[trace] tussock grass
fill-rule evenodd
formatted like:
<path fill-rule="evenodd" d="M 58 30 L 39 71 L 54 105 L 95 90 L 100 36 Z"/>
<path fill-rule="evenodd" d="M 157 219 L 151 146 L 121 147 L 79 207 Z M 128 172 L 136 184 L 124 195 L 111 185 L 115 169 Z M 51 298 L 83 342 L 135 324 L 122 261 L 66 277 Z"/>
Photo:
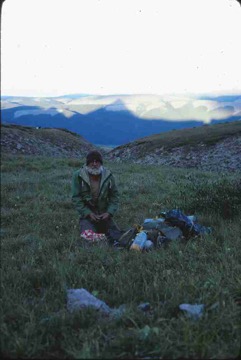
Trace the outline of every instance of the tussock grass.
<path fill-rule="evenodd" d="M 126 229 L 136 223 L 141 224 L 145 218 L 157 216 L 159 212 L 178 207 L 188 215 L 195 214 L 201 224 L 213 227 L 213 233 L 203 238 L 192 239 L 187 242 L 172 242 L 168 247 L 143 254 L 135 252 L 117 251 L 108 247 L 96 247 L 84 248 L 80 246 L 78 230 L 78 217 L 71 203 L 70 187 L 72 174 L 81 164 L 75 159 L 56 159 L 37 157 L 4 156 L 2 158 L 2 178 L 1 195 L 2 209 L 1 232 L 1 352 L 4 357 L 47 358 L 199 358 L 229 358 L 238 356 L 240 349 L 240 307 L 238 303 L 241 297 L 240 264 L 241 253 L 240 246 L 240 182 L 238 174 L 226 175 L 190 170 L 131 164 L 105 163 L 115 174 L 120 193 L 120 209 L 115 218 L 121 228 Z M 83 287 L 115 309 L 125 303 L 126 310 L 122 317 L 111 320 L 103 317 L 92 310 L 71 314 L 66 311 L 66 289 Z M 205 303 L 204 316 L 198 321 L 191 321 L 177 307 L 182 303 Z M 136 307 L 142 302 L 149 302 L 152 310 L 145 314 Z"/>

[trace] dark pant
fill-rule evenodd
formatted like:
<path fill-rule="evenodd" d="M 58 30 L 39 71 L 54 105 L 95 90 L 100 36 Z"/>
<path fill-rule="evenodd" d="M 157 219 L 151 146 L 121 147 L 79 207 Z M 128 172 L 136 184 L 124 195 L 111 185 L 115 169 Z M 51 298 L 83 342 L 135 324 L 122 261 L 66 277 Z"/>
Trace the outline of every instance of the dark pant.
<path fill-rule="evenodd" d="M 120 230 L 112 218 L 111 218 L 107 220 L 101 220 L 97 222 L 94 222 L 87 218 L 80 218 L 79 223 L 80 229 L 80 233 L 81 233 L 86 230 L 91 230 L 97 233 L 102 233 L 106 234 L 110 242 L 114 242 L 116 239 L 117 241 L 122 234 L 124 232 Z"/>

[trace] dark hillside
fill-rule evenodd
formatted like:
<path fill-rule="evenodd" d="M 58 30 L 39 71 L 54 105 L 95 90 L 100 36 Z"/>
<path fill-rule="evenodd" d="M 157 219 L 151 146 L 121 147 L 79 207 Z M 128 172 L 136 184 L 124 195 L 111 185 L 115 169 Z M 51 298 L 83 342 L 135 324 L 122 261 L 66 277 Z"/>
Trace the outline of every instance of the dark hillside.
<path fill-rule="evenodd" d="M 241 135 L 241 121 L 234 121 L 236 122 L 214 124 L 212 125 L 204 125 L 200 127 L 187 128 L 183 129 L 168 131 L 170 132 L 156 134 L 151 136 L 147 136 L 139 139 L 128 144 L 122 145 L 117 147 L 116 149 L 125 149 L 126 147 L 131 148 L 135 147 L 139 145 L 146 146 L 141 148 L 147 152 L 152 150 L 158 147 L 163 147 L 166 149 L 170 149 L 179 146 L 194 146 L 200 143 L 210 145 L 214 144 L 231 136 L 236 135 Z"/>
<path fill-rule="evenodd" d="M 226 170 L 230 171 L 241 170 L 241 121 L 233 121 L 235 122 L 206 125 L 199 127 L 187 129 L 174 130 L 169 132 L 157 134 L 139 139 L 139 140 L 120 146 L 110 151 L 109 155 L 111 159 L 122 160 L 133 160 L 138 163 L 155 163 L 177 167 L 197 167 L 206 170 Z"/>
<path fill-rule="evenodd" d="M 1 125 L 1 152 L 5 153 L 31 155 L 39 155 L 55 157 L 79 157 L 84 156 L 92 149 L 96 148 L 81 136 L 65 129 L 41 128 L 28 127 L 17 125 Z"/>

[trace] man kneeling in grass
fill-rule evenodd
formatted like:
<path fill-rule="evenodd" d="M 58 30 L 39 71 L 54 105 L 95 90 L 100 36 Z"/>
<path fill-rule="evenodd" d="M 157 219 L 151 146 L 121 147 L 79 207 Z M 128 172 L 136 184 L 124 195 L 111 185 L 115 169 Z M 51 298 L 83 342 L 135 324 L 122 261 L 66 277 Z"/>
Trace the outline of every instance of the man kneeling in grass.
<path fill-rule="evenodd" d="M 80 232 L 81 234 L 87 230 L 91 230 L 95 233 L 111 234 L 111 233 L 119 230 L 112 218 L 114 214 L 117 210 L 119 205 L 119 195 L 113 174 L 108 169 L 103 166 L 103 161 L 101 153 L 96 150 L 89 152 L 86 158 L 86 165 L 74 172 L 72 182 L 72 200 L 80 216 Z"/>

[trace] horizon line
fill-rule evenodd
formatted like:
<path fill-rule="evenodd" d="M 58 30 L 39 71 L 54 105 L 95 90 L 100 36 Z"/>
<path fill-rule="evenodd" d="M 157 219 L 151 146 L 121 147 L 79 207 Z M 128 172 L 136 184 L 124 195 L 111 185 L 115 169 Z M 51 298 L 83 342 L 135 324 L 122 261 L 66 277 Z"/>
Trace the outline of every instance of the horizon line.
<path fill-rule="evenodd" d="M 94 93 L 67 93 L 60 95 L 10 95 L 6 95 L 1 93 L 1 98 L 6 97 L 11 97 L 32 98 L 57 98 L 69 96 L 86 96 L 84 97 L 91 96 L 107 97 L 110 96 L 164 96 L 208 96 L 212 95 L 215 96 L 223 96 L 227 95 L 234 96 L 240 95 L 241 97 L 241 90 L 234 91 L 228 90 L 226 91 L 221 91 L 199 92 L 176 92 L 154 93 L 142 93 L 144 92 L 138 93 L 110 93 L 106 94 Z"/>

